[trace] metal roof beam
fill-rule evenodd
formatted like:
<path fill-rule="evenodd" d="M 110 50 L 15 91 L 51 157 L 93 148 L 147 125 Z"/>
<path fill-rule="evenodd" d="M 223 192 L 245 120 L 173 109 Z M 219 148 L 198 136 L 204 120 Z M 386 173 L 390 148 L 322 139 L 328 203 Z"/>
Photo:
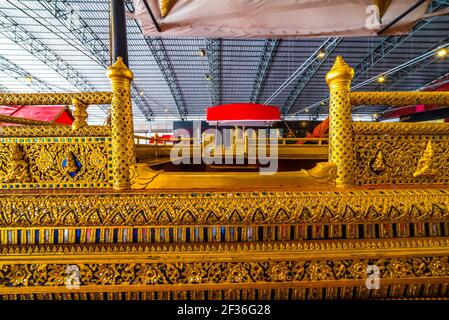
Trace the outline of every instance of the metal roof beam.
<path fill-rule="evenodd" d="M 158 66 L 161 71 L 163 76 L 169 87 L 169 89 L 172 95 L 179 115 L 181 119 L 185 118 L 187 114 L 187 110 L 185 106 L 183 98 L 174 72 L 166 52 L 161 38 L 154 38 L 144 37 L 147 44 Z"/>
<path fill-rule="evenodd" d="M 95 91 L 95 87 L 69 64 L 37 38 L 4 13 L 5 12 L 0 11 L 0 33 L 15 43 L 42 62 L 48 66 L 79 89 L 85 91 Z M 105 106 L 99 106 L 106 114 L 108 108 Z"/>
<path fill-rule="evenodd" d="M 254 81 L 252 90 L 250 98 L 250 101 L 254 103 L 258 103 L 260 94 L 263 86 L 263 83 L 269 70 L 270 65 L 280 41 L 276 39 L 265 39 L 261 54 L 260 56 L 255 80 Z"/>
<path fill-rule="evenodd" d="M 32 75 L 31 74 L 1 55 L 0 56 L 0 72 L 2 72 L 26 85 L 32 89 L 39 92 L 43 92 L 54 91 L 56 87 L 44 81 L 39 78 Z M 31 77 L 32 82 L 26 81 L 27 77 Z"/>
<path fill-rule="evenodd" d="M 295 84 L 288 96 L 284 104 L 283 111 L 284 115 L 288 113 L 308 83 L 313 77 L 319 69 L 323 63 L 334 50 L 338 45 L 341 42 L 342 38 L 329 38 L 324 41 L 318 49 L 318 50 L 313 53 L 313 56 L 309 57 L 311 59 L 311 63 L 306 66 L 306 68 L 297 79 Z M 324 53 L 324 57 L 318 57 L 317 53 L 322 52 Z"/>
<path fill-rule="evenodd" d="M 0 33 L 15 43 L 54 70 L 66 79 L 76 87 L 82 90 L 88 91 L 92 91 L 95 89 L 92 84 L 88 81 L 71 66 L 61 58 L 41 41 L 35 37 L 28 31 L 17 23 L 11 18 L 7 16 L 4 12 L 0 11 Z"/>
<path fill-rule="evenodd" d="M 213 105 L 219 105 L 221 102 L 221 65 L 220 61 L 221 41 L 220 39 L 212 38 L 205 38 L 206 45 L 206 49 L 205 49 L 208 61 L 208 68 L 209 72 L 207 76 L 210 84 L 210 100 Z"/>
<path fill-rule="evenodd" d="M 355 76 L 352 82 L 353 84 L 376 65 L 379 62 L 385 57 L 415 34 L 415 33 L 431 23 L 436 17 L 432 17 L 430 18 L 421 20 L 417 22 L 409 34 L 396 36 L 390 36 L 386 38 L 354 67 Z M 427 11 L 430 13 L 437 11 L 446 7 L 449 5 L 449 1 L 437 0 L 432 0 Z M 294 114 L 298 114 L 303 112 L 307 109 L 312 109 L 322 105 L 323 103 L 327 103 L 329 99 L 326 98 L 298 111 Z"/>
<path fill-rule="evenodd" d="M 424 19 L 417 22 L 410 33 L 405 35 L 391 36 L 386 38 L 364 58 L 363 58 L 361 62 L 354 67 L 354 78 L 352 83 L 355 83 L 364 75 L 386 56 L 409 39 L 420 30 L 431 23 L 434 19 L 433 17 L 428 19 Z M 428 12 L 432 12 L 437 11 L 443 8 L 448 5 L 448 1 L 437 1 L 433 0 L 428 8 Z"/>
<path fill-rule="evenodd" d="M 92 58 L 101 65 L 106 68 L 111 64 L 110 62 L 109 49 L 101 40 L 98 36 L 88 24 L 70 4 L 68 0 L 37 0 L 42 6 L 56 18 L 61 21 L 63 25 L 67 28 L 69 32 L 75 36 L 79 40 L 83 46 L 87 48 L 91 54 Z M 131 96 L 134 101 L 141 112 L 143 113 L 147 120 L 150 120 L 153 114 L 149 105 L 143 96 L 139 93 L 142 92 L 134 82 L 131 83 Z"/>

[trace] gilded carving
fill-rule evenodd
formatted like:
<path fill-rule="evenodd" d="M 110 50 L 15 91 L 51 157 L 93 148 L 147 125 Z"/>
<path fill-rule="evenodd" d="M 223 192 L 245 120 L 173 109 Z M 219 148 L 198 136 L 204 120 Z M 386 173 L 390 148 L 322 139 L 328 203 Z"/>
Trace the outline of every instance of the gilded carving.
<path fill-rule="evenodd" d="M 385 164 L 383 159 L 382 152 L 379 150 L 376 154 L 376 155 L 372 161 L 370 166 L 371 170 L 377 174 L 379 174 L 383 171 L 385 170 Z"/>
<path fill-rule="evenodd" d="M 335 285 L 340 280 L 358 279 L 362 280 L 366 279 L 366 274 L 362 275 L 360 270 L 372 263 L 379 268 L 381 279 L 405 279 L 416 278 L 449 277 L 448 256 L 437 256 L 425 257 L 366 259 L 353 259 L 293 260 L 270 260 L 254 262 L 215 262 L 149 263 L 83 263 L 77 264 L 80 270 L 80 287 L 87 286 L 108 286 L 113 285 L 126 286 L 132 290 L 138 290 L 142 286 L 154 286 L 156 290 L 158 285 L 176 285 L 189 284 L 193 285 L 210 284 L 237 283 L 241 284 L 262 282 L 275 284 L 281 282 L 293 284 L 297 282 L 317 282 L 333 280 Z M 35 264 L 1 264 L 0 285 L 0 293 L 7 287 L 15 287 L 64 286 L 63 279 L 67 276 L 64 264 L 42 263 Z"/>
<path fill-rule="evenodd" d="M 80 128 L 88 125 L 87 122 L 88 114 L 87 112 L 88 104 L 84 103 L 77 99 L 72 99 L 72 103 L 75 109 L 73 113 L 74 117 L 74 120 L 72 124 L 72 128 L 73 130 L 77 130 Z"/>
<path fill-rule="evenodd" d="M 108 70 L 107 74 L 110 79 L 113 93 L 111 105 L 112 150 L 113 183 L 114 189 L 125 189 L 130 188 L 130 168 L 134 162 L 134 139 L 132 115 L 132 108 L 130 90 L 130 85 L 133 78 L 133 74 L 124 63 L 122 58 L 118 57 L 116 62 Z"/>
<path fill-rule="evenodd" d="M 418 161 L 418 165 L 414 173 L 413 172 L 413 177 L 428 176 L 433 176 L 434 174 L 432 167 L 433 167 L 433 160 L 434 162 L 433 156 L 434 156 L 431 139 L 429 140 L 424 151 L 422 155 Z"/>
<path fill-rule="evenodd" d="M 9 162 L 6 164 L 8 168 L 2 182 L 8 183 L 13 182 L 27 182 L 31 181 L 29 169 L 29 165 L 27 161 L 25 152 L 23 151 L 23 147 L 19 144 L 15 143 L 11 145 Z"/>
<path fill-rule="evenodd" d="M 0 93 L 0 105 L 68 105 L 72 104 L 72 100 L 75 99 L 86 104 L 110 104 L 112 99 L 112 92 L 83 92 L 81 93 Z"/>
<path fill-rule="evenodd" d="M 18 185 L 17 187 L 25 189 L 30 188 L 29 184 L 64 183 L 64 182 L 95 183 L 109 183 L 109 179 L 110 173 L 108 168 L 110 147 L 107 138 L 82 138 L 68 137 L 66 138 L 45 138 L 33 139 L 15 138 L 7 139 L 0 144 L 0 177 L 4 183 L 12 183 L 17 182 L 28 183 L 25 185 Z M 21 141 L 20 144 L 12 141 Z"/>
<path fill-rule="evenodd" d="M 414 105 L 418 104 L 439 105 L 449 105 L 449 93 L 444 91 L 436 92 L 437 91 L 431 92 L 416 91 L 412 92 L 350 92 L 350 101 L 352 105 L 387 105 L 392 106 L 399 105 Z"/>
<path fill-rule="evenodd" d="M 111 134 L 111 128 L 107 126 L 85 126 L 78 129 L 74 131 L 70 126 L 9 126 L 7 127 L 0 127 L 0 137 L 9 137 L 13 138 L 22 137 L 68 137 L 109 137 Z"/>
<path fill-rule="evenodd" d="M 414 135 L 410 134 L 404 135 L 376 135 L 355 134 L 354 138 L 357 163 L 354 174 L 356 184 L 360 185 L 369 184 L 393 184 L 408 183 L 412 184 L 427 183 L 446 183 L 449 178 L 449 136 Z M 380 152 L 384 165 L 384 170 L 379 174 L 373 167 L 374 161 Z"/>
<path fill-rule="evenodd" d="M 350 92 L 350 84 L 354 74 L 354 70 L 347 65 L 341 56 L 338 56 L 332 68 L 326 75 L 326 81 L 330 89 L 329 116 L 330 120 L 329 129 L 329 142 L 330 146 L 329 161 L 336 164 L 337 171 L 336 182 L 337 187 L 351 186 L 353 183 L 353 172 L 355 164 L 355 157 L 353 145 L 352 119 L 351 115 Z"/>
<path fill-rule="evenodd" d="M 414 222 L 447 221 L 449 214 L 449 192 L 444 189 L 398 190 L 387 190 L 383 189 L 337 192 L 269 192 L 209 193 L 151 193 L 141 194 L 117 193 L 106 195 L 100 193 L 94 194 L 59 193 L 58 195 L 0 195 L 0 226 L 6 227 L 27 226 L 101 226 L 166 225 L 193 225 L 248 224 L 323 223 L 344 223 L 359 222 L 363 223 L 384 222 Z M 64 171 L 64 179 L 70 179 Z"/>

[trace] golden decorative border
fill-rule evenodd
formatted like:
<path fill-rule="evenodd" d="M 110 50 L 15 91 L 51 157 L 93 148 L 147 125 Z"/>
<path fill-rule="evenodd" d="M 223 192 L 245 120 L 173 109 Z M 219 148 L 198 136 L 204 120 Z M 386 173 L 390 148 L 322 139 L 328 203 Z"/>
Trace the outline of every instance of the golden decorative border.
<path fill-rule="evenodd" d="M 120 290 L 122 288 L 110 286 L 102 291 L 97 288 L 92 288 L 90 292 L 77 292 L 71 291 L 52 293 L 39 291 L 35 288 L 35 293 L 15 294 L 0 294 L 0 300 L 125 300 L 217 300 L 221 301 L 226 300 L 335 300 L 367 299 L 374 300 L 380 299 L 387 300 L 411 299 L 416 300 L 448 300 L 449 284 L 426 280 L 427 281 L 417 281 L 413 284 L 385 284 L 378 290 L 368 290 L 365 285 L 353 284 L 349 282 L 345 285 L 341 285 L 337 287 L 305 287 L 284 288 L 280 285 L 274 289 L 262 284 L 259 289 L 244 289 L 223 287 L 222 289 L 212 290 L 205 290 L 193 289 L 188 291 L 184 290 L 148 291 L 143 290 L 138 291 Z"/>
<path fill-rule="evenodd" d="M 332 288 L 363 286 L 366 280 L 366 269 L 368 265 L 377 265 L 379 272 L 381 289 L 391 285 L 436 285 L 447 284 L 443 291 L 439 288 L 440 296 L 446 296 L 449 283 L 449 270 L 447 238 L 437 239 L 408 240 L 334 241 L 330 243 L 323 241 L 288 243 L 267 243 L 251 245 L 241 244 L 217 244 L 207 248 L 205 244 L 185 245 L 160 245 L 156 251 L 145 250 L 151 246 L 134 245 L 120 246 L 91 246 L 91 251 L 85 246 L 31 246 L 24 250 L 20 247 L 15 248 L 16 253 L 0 256 L 0 294 L 112 292 L 144 292 L 181 291 L 249 289 Z M 78 289 L 67 288 L 64 283 L 68 275 L 66 269 L 70 264 L 79 267 L 80 281 Z M 368 288 L 359 298 L 370 294 Z"/>
<path fill-rule="evenodd" d="M 92 258 L 97 262 L 101 262 L 128 257 L 142 261 L 149 260 L 153 261 L 156 256 L 160 261 L 171 262 L 179 260 L 180 254 L 187 256 L 193 261 L 200 261 L 206 258 L 214 260 L 217 256 L 233 260 L 239 257 L 246 261 L 262 259 L 268 254 L 272 257 L 280 258 L 306 260 L 318 255 L 330 258 L 344 258 L 350 256 L 377 257 L 404 257 L 424 254 L 430 255 L 439 254 L 446 255 L 449 251 L 449 237 L 423 237 L 414 239 L 406 238 L 387 239 L 327 240 L 277 241 L 206 243 L 141 243 L 137 244 L 129 243 L 101 244 L 37 245 L 26 245 L 0 246 L 0 263 L 11 261 L 19 261 L 25 263 L 30 263 L 34 261 L 51 261 L 60 263 L 67 260 L 76 261 L 88 257 Z"/>
<path fill-rule="evenodd" d="M 449 189 L 413 189 L 383 190 L 359 190 L 312 192 L 215 192 L 208 193 L 136 192 L 130 193 L 89 191 L 89 194 L 72 192 L 44 193 L 37 195 L 30 193 L 0 193 L 0 227 L 8 227 L 115 226 L 140 226 L 144 225 L 165 226 L 190 225 L 257 225 L 307 223 L 332 223 L 427 222 L 448 222 L 449 212 Z"/>
<path fill-rule="evenodd" d="M 435 105 L 449 105 L 449 92 L 350 92 L 350 100 L 352 105 L 387 105 L 391 106 L 398 105 L 422 104 Z"/>
<path fill-rule="evenodd" d="M 81 92 L 77 93 L 0 93 L 0 105 L 72 105 L 72 99 L 76 99 L 86 104 L 110 104 L 112 100 L 112 92 Z"/>
<path fill-rule="evenodd" d="M 107 137 L 111 136 L 111 128 L 108 126 L 85 126 L 78 129 L 74 130 L 69 126 L 9 126 L 7 127 L 0 127 L 0 137 L 17 138 L 21 138 L 25 137 L 29 138 L 42 137 L 58 137 L 62 138 L 79 137 Z"/>
<path fill-rule="evenodd" d="M 392 123 L 370 122 L 352 122 L 353 131 L 355 136 L 360 135 L 369 140 L 371 135 L 382 135 L 382 139 L 394 139 L 402 135 L 433 135 L 436 140 L 438 135 L 449 135 L 449 125 L 444 123 Z M 390 135 L 392 137 L 384 136 L 386 135 Z"/>

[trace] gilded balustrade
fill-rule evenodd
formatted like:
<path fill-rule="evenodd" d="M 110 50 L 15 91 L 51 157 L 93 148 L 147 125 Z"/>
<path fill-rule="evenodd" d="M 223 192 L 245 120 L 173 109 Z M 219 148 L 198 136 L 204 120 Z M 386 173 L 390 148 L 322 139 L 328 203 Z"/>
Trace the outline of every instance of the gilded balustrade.
<path fill-rule="evenodd" d="M 75 108 L 74 114 L 75 118 L 73 126 L 45 124 L 26 119 L 21 123 L 29 126 L 8 126 L 0 128 L 0 189 L 31 189 L 88 188 L 111 188 L 112 171 L 110 167 L 113 159 L 110 154 L 111 145 L 110 128 L 98 126 L 87 126 L 86 120 L 87 116 L 86 110 L 89 104 L 111 104 L 112 94 L 108 92 L 87 92 L 83 93 L 16 94 L 0 94 L 0 104 L 21 105 L 36 105 L 73 104 Z M 22 122 L 14 118 L 12 122 Z"/>
<path fill-rule="evenodd" d="M 350 92 L 349 87 L 353 71 L 339 56 L 326 78 L 330 89 L 330 161 L 336 164 L 337 168 L 336 187 L 376 184 L 381 185 L 404 184 L 449 184 L 449 125 L 441 123 L 374 123 L 352 122 L 351 117 L 351 106 L 364 104 L 397 106 L 413 104 L 449 105 L 449 92 Z"/>
<path fill-rule="evenodd" d="M 0 128 L 0 188 L 5 189 L 68 188 L 114 188 L 118 189 L 130 187 L 129 176 L 130 167 L 133 162 L 133 150 L 131 101 L 129 92 L 132 74 L 119 57 L 116 64 L 109 68 L 108 75 L 111 79 L 112 92 L 14 94 L 10 93 L 0 94 L 0 105 L 47 105 L 70 104 L 74 106 L 74 121 L 71 127 L 44 123 L 27 119 L 2 119 L 30 126 L 13 126 Z M 88 116 L 87 109 L 91 104 L 112 104 L 112 126 L 88 126 L 86 121 Z"/>

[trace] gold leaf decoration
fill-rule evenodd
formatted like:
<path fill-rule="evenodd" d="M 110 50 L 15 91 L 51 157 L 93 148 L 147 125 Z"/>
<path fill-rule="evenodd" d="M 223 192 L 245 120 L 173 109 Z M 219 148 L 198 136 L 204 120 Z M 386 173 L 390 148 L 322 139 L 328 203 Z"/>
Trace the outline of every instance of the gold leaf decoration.
<path fill-rule="evenodd" d="M 173 6 L 175 4 L 176 0 L 161 0 L 160 3 L 160 9 L 162 18 L 166 18 L 165 17 Z"/>
<path fill-rule="evenodd" d="M 376 173 L 380 173 L 385 170 L 385 164 L 383 159 L 382 152 L 379 150 L 376 154 L 376 155 L 371 164 L 371 170 Z"/>
<path fill-rule="evenodd" d="M 431 140 L 429 140 L 427 144 L 423 154 L 420 159 L 419 159 L 417 168 L 413 174 L 413 177 L 428 176 L 432 176 L 433 174 L 432 166 L 433 158 L 433 154 L 434 156 Z"/>

